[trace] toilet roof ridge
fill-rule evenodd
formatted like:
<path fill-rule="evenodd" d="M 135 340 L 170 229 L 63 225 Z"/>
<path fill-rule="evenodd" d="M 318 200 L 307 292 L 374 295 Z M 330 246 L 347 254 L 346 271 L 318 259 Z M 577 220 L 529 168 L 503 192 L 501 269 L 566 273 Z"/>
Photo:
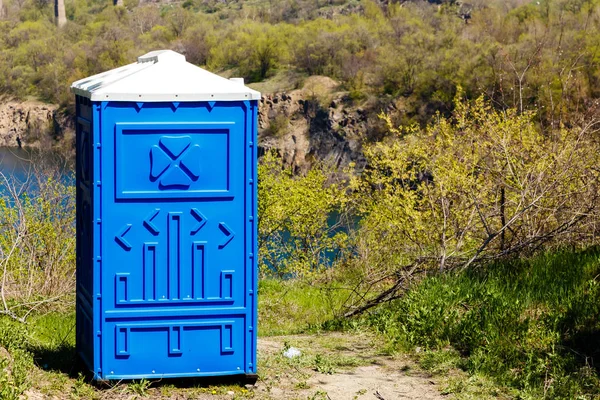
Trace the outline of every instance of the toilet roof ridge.
<path fill-rule="evenodd" d="M 186 61 L 185 56 L 171 50 L 156 50 L 138 57 L 137 62 L 120 67 L 76 81 L 71 86 L 72 93 L 89 98 L 93 101 L 134 101 L 138 102 L 185 101 L 224 101 L 259 100 L 261 96 L 259 92 L 245 86 L 242 78 L 225 78 L 201 68 Z"/>

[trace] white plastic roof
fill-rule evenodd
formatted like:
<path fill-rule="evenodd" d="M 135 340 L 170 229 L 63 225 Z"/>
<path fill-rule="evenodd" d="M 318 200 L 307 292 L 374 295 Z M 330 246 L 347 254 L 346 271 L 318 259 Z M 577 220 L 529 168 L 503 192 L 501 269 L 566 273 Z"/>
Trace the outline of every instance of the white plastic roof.
<path fill-rule="evenodd" d="M 158 50 L 146 54 L 138 58 L 137 62 L 74 82 L 71 86 L 72 93 L 89 98 L 93 101 L 126 101 L 149 102 L 172 101 L 218 101 L 257 100 L 261 97 L 260 93 L 245 86 L 242 78 L 235 78 L 227 79 L 207 71 L 185 61 L 185 56 L 170 50 Z"/>

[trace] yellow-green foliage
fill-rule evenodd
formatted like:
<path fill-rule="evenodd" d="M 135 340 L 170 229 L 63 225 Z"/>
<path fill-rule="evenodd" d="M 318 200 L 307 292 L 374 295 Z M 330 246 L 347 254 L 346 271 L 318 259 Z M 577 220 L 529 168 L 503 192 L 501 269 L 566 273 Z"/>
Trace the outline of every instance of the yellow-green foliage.
<path fill-rule="evenodd" d="M 210 66 L 217 69 L 232 67 L 237 67 L 239 73 L 255 81 L 265 79 L 269 73 L 274 69 L 283 57 L 282 35 L 279 27 L 268 24 L 245 21 L 231 27 L 226 31 L 222 33 L 224 37 L 219 37 L 219 45 L 212 48 L 210 52 Z"/>
<path fill-rule="evenodd" d="M 336 226 L 331 226 L 332 214 L 340 211 L 344 201 L 344 191 L 334 184 L 327 184 L 327 177 L 323 169 L 314 168 L 304 176 L 293 176 L 292 171 L 282 166 L 282 161 L 269 151 L 262 159 L 258 169 L 259 177 L 259 250 L 261 274 L 292 277 L 314 276 L 328 266 L 336 253 L 345 250 L 347 235 L 343 232 L 335 232 Z"/>
<path fill-rule="evenodd" d="M 71 301 L 75 285 L 75 195 L 73 186 L 69 186 L 51 177 L 41 177 L 28 194 L 9 191 L 10 187 L 14 188 L 15 181 L 7 180 L 0 182 L 0 269 L 1 277 L 0 296 L 2 300 L 1 308 L 15 315 L 26 315 L 30 310 L 44 304 L 36 301 L 52 299 L 54 307 Z"/>
<path fill-rule="evenodd" d="M 5 0 L 6 14 L 0 21 L 0 93 L 20 97 L 35 96 L 67 106 L 73 101 L 68 89 L 70 82 L 135 60 L 141 53 L 159 48 L 171 48 L 185 54 L 189 61 L 216 71 L 239 74 L 252 81 L 264 80 L 282 69 L 298 73 L 327 75 L 341 82 L 351 99 L 388 96 L 400 101 L 396 118 L 405 122 L 418 121 L 423 127 L 437 111 L 447 116 L 453 111 L 453 99 L 458 86 L 463 87 L 468 97 L 475 98 L 484 92 L 499 109 L 534 110 L 543 125 L 556 128 L 562 122 L 574 120 L 594 107 L 599 85 L 600 5 L 595 1 L 572 1 L 508 2 L 501 0 L 479 2 L 473 7 L 468 25 L 458 16 L 462 7 L 451 1 L 441 7 L 422 1 L 392 2 L 384 6 L 373 0 L 312 1 L 308 0 L 254 1 L 187 0 L 182 3 L 162 4 L 140 4 L 135 0 L 127 1 L 124 7 L 114 7 L 111 2 L 96 0 L 66 0 L 67 24 L 59 29 L 53 24 L 53 2 L 34 0 Z"/>
<path fill-rule="evenodd" d="M 439 117 L 424 130 L 417 126 L 396 129 L 387 115 L 381 115 L 388 125 L 389 135 L 383 141 L 367 145 L 363 148 L 368 166 L 362 171 L 354 171 L 348 183 L 332 184 L 323 168 L 315 168 L 303 176 L 294 176 L 272 152 L 265 155 L 259 168 L 259 253 L 262 274 L 283 277 L 305 277 L 311 279 L 341 279 L 348 283 L 347 300 L 341 307 L 355 308 L 385 290 L 391 289 L 388 298 L 398 294 L 404 286 L 394 286 L 416 268 L 445 270 L 517 254 L 530 254 L 541 248 L 565 245 L 595 244 L 594 228 L 597 218 L 599 152 L 592 125 L 575 128 L 559 128 L 542 132 L 533 114 L 512 109 L 498 111 L 482 98 L 472 101 L 463 100 L 459 91 L 453 117 Z M 336 224 L 341 220 L 347 221 L 341 230 Z"/>
<path fill-rule="evenodd" d="M 416 128 L 395 129 L 386 115 L 392 138 L 369 146 L 364 151 L 369 167 L 351 180 L 362 220 L 359 243 L 364 249 L 364 263 L 379 271 L 383 269 L 394 270 L 408 264 L 419 263 L 438 266 L 442 269 L 447 265 L 464 265 L 475 260 L 535 249 L 542 242 L 552 239 L 575 242 L 584 237 L 564 237 L 583 216 L 591 216 L 596 207 L 598 173 L 595 167 L 599 161 L 598 151 L 590 128 L 557 129 L 547 134 L 541 133 L 531 114 L 519 114 L 516 110 L 494 111 L 489 103 L 480 98 L 474 102 L 457 101 L 455 116 L 450 119 L 442 117 L 423 131 Z"/>

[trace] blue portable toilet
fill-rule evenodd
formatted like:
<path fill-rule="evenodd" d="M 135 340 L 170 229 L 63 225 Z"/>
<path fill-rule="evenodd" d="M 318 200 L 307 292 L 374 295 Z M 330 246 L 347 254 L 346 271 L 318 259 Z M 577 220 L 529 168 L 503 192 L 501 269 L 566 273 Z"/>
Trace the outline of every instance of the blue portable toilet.
<path fill-rule="evenodd" d="M 75 82 L 70 86 L 76 96 L 77 198 L 77 353 L 98 380 L 211 376 L 245 374 L 250 379 L 256 378 L 257 298 L 257 220 L 256 163 L 257 111 L 261 94 L 243 85 L 243 79 L 225 79 L 186 62 L 183 55 L 165 49 L 140 56 L 137 62 Z"/>

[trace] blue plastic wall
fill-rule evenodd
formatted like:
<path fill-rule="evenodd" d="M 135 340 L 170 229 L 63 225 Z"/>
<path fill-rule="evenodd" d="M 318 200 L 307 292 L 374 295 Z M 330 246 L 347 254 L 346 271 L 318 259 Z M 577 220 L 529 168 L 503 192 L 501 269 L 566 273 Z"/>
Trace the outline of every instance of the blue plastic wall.
<path fill-rule="evenodd" d="M 256 190 L 256 163 L 257 101 L 160 103 L 96 102 L 77 96 L 77 352 L 98 380 L 256 374 L 257 273 Z"/>

